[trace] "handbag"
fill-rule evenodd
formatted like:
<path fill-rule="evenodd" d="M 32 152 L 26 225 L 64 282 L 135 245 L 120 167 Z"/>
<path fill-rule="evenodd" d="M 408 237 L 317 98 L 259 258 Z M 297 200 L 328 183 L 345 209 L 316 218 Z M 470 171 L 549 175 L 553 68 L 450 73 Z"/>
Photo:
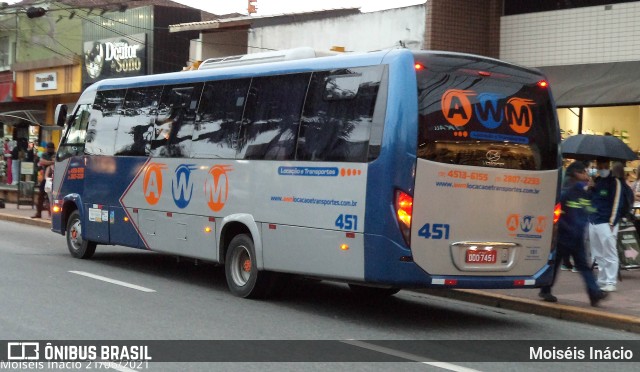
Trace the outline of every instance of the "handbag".
<path fill-rule="evenodd" d="M 45 193 L 51 193 L 52 191 L 52 178 L 47 176 L 44 188 Z"/>

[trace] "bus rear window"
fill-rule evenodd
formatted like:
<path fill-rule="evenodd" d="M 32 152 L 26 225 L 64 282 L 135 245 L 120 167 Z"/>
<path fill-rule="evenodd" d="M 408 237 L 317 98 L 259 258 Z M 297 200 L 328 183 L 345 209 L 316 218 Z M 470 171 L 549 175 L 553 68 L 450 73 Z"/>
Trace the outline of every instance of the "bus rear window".
<path fill-rule="evenodd" d="M 419 117 L 418 156 L 424 159 L 451 164 L 530 170 L 556 169 L 558 165 L 558 134 L 556 117 L 548 88 L 537 85 L 544 77 L 528 70 L 494 61 L 461 55 L 415 54 L 416 62 L 426 67 L 416 71 L 418 80 Z"/>

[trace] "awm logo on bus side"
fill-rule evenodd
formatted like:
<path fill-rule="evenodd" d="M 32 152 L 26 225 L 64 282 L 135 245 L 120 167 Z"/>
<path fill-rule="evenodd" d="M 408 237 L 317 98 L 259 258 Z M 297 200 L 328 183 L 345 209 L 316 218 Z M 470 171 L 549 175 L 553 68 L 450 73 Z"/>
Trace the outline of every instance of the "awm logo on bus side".
<path fill-rule="evenodd" d="M 197 168 L 195 164 L 181 164 L 176 168 L 174 178 L 172 181 L 172 196 L 176 206 L 182 209 L 186 208 L 189 204 L 193 193 L 193 179 L 191 176 L 191 171 Z"/>
<path fill-rule="evenodd" d="M 227 172 L 229 172 L 233 170 L 231 166 L 225 165 L 214 165 L 209 171 L 204 185 L 205 195 L 208 207 L 213 211 L 217 212 L 223 209 L 228 199 L 229 184 Z"/>
<path fill-rule="evenodd" d="M 151 163 L 147 165 L 144 173 L 143 182 L 143 193 L 144 197 L 148 204 L 153 205 L 157 204 L 160 199 L 162 195 L 163 183 L 162 170 L 167 168 L 166 164 L 158 163 Z"/>
<path fill-rule="evenodd" d="M 518 134 L 525 134 L 530 130 L 533 124 L 533 116 L 532 107 L 535 103 L 530 100 L 517 97 L 508 98 L 503 95 L 492 93 L 484 93 L 478 94 L 472 90 L 466 90 L 450 89 L 445 92 L 442 97 L 441 104 L 442 111 L 445 118 L 450 124 L 458 127 L 462 127 L 468 124 L 474 114 L 485 128 L 490 129 L 497 129 L 502 123 L 507 123 L 512 130 Z M 472 105 L 470 97 L 477 96 L 477 103 Z"/>
<path fill-rule="evenodd" d="M 541 238 L 541 234 L 546 230 L 548 218 L 545 216 L 537 216 L 527 215 L 521 216 L 518 214 L 512 214 L 507 217 L 506 226 L 511 236 L 515 236 L 520 238 L 539 239 Z"/>

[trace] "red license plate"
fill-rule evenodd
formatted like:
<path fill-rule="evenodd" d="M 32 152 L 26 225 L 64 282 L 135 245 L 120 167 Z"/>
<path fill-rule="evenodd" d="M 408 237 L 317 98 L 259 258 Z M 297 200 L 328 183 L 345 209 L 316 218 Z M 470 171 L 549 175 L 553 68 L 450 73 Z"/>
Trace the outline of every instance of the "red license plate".
<path fill-rule="evenodd" d="M 466 256 L 465 263 L 489 264 L 495 263 L 497 260 L 497 250 L 466 250 Z"/>

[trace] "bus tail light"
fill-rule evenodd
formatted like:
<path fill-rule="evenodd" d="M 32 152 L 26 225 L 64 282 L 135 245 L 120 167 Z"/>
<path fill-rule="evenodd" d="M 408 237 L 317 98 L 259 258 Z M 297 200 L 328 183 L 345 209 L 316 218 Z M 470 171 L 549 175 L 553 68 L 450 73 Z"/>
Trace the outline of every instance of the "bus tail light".
<path fill-rule="evenodd" d="M 555 224 L 559 221 L 561 214 L 561 204 L 559 203 L 555 205 L 554 212 L 553 223 Z"/>
<path fill-rule="evenodd" d="M 413 198 L 408 194 L 402 191 L 397 190 L 396 195 L 395 204 L 396 214 L 400 228 L 406 243 L 410 246 L 410 237 L 411 223 L 413 202 Z"/>

